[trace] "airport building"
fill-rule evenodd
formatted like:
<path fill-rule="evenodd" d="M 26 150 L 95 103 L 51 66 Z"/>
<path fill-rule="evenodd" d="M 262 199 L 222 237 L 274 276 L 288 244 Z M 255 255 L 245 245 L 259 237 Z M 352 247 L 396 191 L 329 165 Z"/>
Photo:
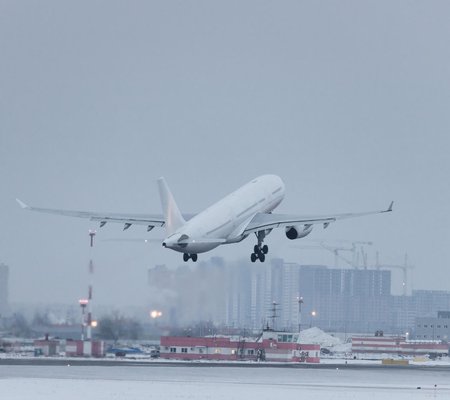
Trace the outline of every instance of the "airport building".
<path fill-rule="evenodd" d="M 416 319 L 416 323 L 413 331 L 413 335 L 415 339 L 422 340 L 438 340 L 449 341 L 450 337 L 450 311 L 440 311 L 437 313 L 437 317 L 420 317 Z"/>
<path fill-rule="evenodd" d="M 265 330 L 257 339 L 242 337 L 217 336 L 197 337 L 161 336 L 160 357 L 167 359 L 196 360 L 260 361 L 320 363 L 320 345 L 316 344 L 307 344 L 298 342 L 298 334 L 294 333 L 281 332 L 277 332 L 270 330 Z"/>
<path fill-rule="evenodd" d="M 103 341 L 93 340 L 73 340 L 69 339 L 65 340 L 55 339 L 50 339 L 47 337 L 43 339 L 34 340 L 34 356 L 54 356 L 62 354 L 68 357 L 103 357 L 105 354 L 105 346 Z"/>
<path fill-rule="evenodd" d="M 409 356 L 423 356 L 427 355 L 442 356 L 447 356 L 449 352 L 448 344 L 439 341 L 427 340 L 410 340 L 405 336 L 387 336 L 380 335 L 376 336 L 352 336 L 352 353 L 370 353 Z"/>

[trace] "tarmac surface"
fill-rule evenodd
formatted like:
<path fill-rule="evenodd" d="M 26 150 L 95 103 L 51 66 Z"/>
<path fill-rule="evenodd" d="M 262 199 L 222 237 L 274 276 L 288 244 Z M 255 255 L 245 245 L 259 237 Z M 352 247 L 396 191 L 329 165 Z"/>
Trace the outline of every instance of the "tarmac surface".
<path fill-rule="evenodd" d="M 346 365 L 329 363 L 329 359 L 321 365 L 308 365 L 272 363 L 250 363 L 228 362 L 221 363 L 199 362 L 167 362 L 163 360 L 123 360 L 107 359 L 101 360 L 30 358 L 25 359 L 2 359 L 2 363 L 15 363 L 15 365 L 0 365 L 0 382 L 2 398 L 13 400 L 33 399 L 38 400 L 79 400 L 80 396 L 86 400 L 108 400 L 115 399 L 138 400 L 146 399 L 227 400 L 251 399 L 270 400 L 277 398 L 285 400 L 297 400 L 303 398 L 314 400 L 383 400 L 393 398 L 397 400 L 424 400 L 432 398 L 445 400 L 450 399 L 449 368 L 416 366 L 402 367 L 383 366 L 376 362 L 368 365 L 367 361 L 360 360 L 360 364 Z"/>
<path fill-rule="evenodd" d="M 435 371 L 450 372 L 450 365 L 419 365 L 415 364 L 403 365 L 384 365 L 380 363 L 361 363 L 355 362 L 347 363 L 330 363 L 330 362 L 315 364 L 258 362 L 221 362 L 203 361 L 199 362 L 191 361 L 167 361 L 159 359 L 155 360 L 113 359 L 60 358 L 52 358 L 39 357 L 35 358 L 4 358 L 0 359 L 0 366 L 78 366 L 133 367 L 209 367 L 229 368 L 231 367 L 248 368 L 275 368 L 298 369 L 304 369 L 337 370 L 378 370 L 383 369 L 394 370 Z"/>

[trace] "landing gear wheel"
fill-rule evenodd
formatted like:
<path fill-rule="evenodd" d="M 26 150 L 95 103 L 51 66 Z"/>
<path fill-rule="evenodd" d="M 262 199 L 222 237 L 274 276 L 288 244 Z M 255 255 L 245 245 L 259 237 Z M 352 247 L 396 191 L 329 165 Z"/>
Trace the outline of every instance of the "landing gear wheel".
<path fill-rule="evenodd" d="M 183 255 L 183 259 L 185 263 L 186 262 L 188 261 L 190 257 L 188 253 L 184 253 Z"/>
<path fill-rule="evenodd" d="M 192 254 L 191 257 L 192 261 L 195 262 L 197 261 L 198 255 L 196 254 Z"/>
<path fill-rule="evenodd" d="M 260 262 L 264 262 L 265 260 L 265 255 L 268 253 L 269 249 L 267 245 L 263 245 L 263 242 L 265 237 L 269 232 L 270 234 L 271 229 L 267 230 L 266 230 L 255 232 L 256 237 L 258 242 L 257 243 L 254 247 L 254 251 L 251 255 L 251 261 L 254 262 L 259 258 Z"/>

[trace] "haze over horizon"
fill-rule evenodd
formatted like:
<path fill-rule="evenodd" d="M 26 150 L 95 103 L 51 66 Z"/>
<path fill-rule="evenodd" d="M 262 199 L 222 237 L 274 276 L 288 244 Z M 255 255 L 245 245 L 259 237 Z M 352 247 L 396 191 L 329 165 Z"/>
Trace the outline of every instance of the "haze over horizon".
<path fill-rule="evenodd" d="M 160 263 L 174 268 L 182 264 L 181 255 L 156 245 L 101 241 L 110 238 L 162 238 L 165 231 L 134 226 L 123 233 L 121 224 L 108 224 L 103 228 L 86 220 L 25 212 L 13 201 L 16 197 L 32 205 L 44 207 L 117 212 L 161 213 L 156 178 L 164 175 L 182 211 L 186 213 L 198 212 L 253 178 L 266 173 L 278 174 L 286 183 L 286 196 L 277 213 L 322 214 L 383 209 L 394 199 L 394 213 L 332 223 L 326 230 L 316 227 L 307 239 L 372 241 L 370 258 L 379 250 L 382 263 L 402 264 L 405 252 L 414 268 L 414 288 L 450 290 L 450 269 L 448 251 L 450 236 L 450 157 L 450 54 L 448 50 L 450 3 L 443 1 L 420 2 L 390 1 L 297 2 L 244 1 L 218 2 L 145 1 L 119 2 L 0 1 L 0 222 L 0 261 L 10 266 L 10 302 L 73 302 L 86 293 L 88 261 L 92 255 L 96 264 L 95 286 L 97 303 L 118 305 L 143 304 L 147 298 L 146 269 Z M 296 263 L 333 265 L 332 254 L 293 248 L 305 242 L 287 240 L 281 228 L 267 237 L 271 257 L 280 257 Z M 199 261 L 218 255 L 228 260 L 249 259 L 254 243 L 253 236 L 238 244 L 225 246 L 199 256 Z M 91 228 L 97 229 L 96 247 L 90 252 L 88 233 Z"/>

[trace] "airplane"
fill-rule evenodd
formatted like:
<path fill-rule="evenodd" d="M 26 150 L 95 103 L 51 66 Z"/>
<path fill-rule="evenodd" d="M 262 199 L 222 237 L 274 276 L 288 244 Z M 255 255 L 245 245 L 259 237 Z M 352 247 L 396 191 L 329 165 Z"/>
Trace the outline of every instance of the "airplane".
<path fill-rule="evenodd" d="M 198 258 L 198 254 L 207 252 L 221 245 L 240 242 L 253 233 L 257 241 L 250 256 L 251 262 L 259 261 L 264 262 L 270 248 L 263 241 L 274 228 L 284 228 L 286 237 L 291 240 L 303 238 L 310 234 L 315 224 L 322 224 L 324 229 L 337 220 L 374 214 L 378 214 L 391 212 L 393 208 L 393 201 L 386 210 L 373 211 L 358 213 L 349 213 L 329 215 L 313 215 L 307 216 L 272 213 L 274 209 L 281 203 L 285 195 L 285 185 L 281 178 L 275 175 L 264 175 L 254 179 L 198 214 L 182 214 L 179 209 L 171 192 L 163 176 L 157 180 L 163 215 L 147 214 L 127 214 L 64 210 L 33 207 L 29 206 L 18 199 L 15 199 L 23 209 L 40 212 L 68 216 L 85 218 L 100 222 L 100 228 L 109 222 L 123 223 L 126 231 L 131 225 L 145 225 L 149 231 L 156 227 L 165 227 L 166 236 L 162 243 L 163 247 L 183 253 L 183 259 L 186 263 L 190 259 L 195 263 Z"/>

